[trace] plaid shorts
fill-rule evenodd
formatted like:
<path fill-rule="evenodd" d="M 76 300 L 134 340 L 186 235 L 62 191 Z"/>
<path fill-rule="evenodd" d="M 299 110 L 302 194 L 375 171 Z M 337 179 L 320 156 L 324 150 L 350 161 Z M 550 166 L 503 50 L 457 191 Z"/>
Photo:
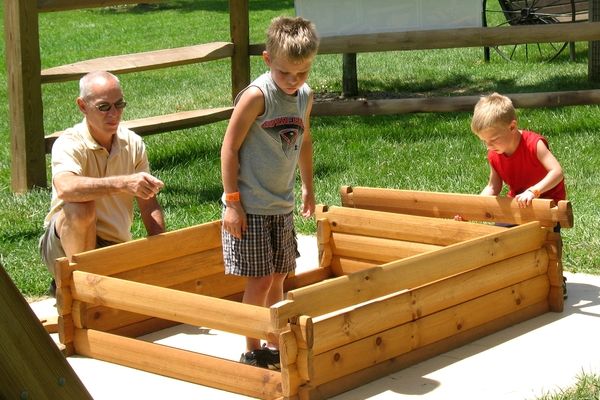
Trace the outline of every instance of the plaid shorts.
<path fill-rule="evenodd" d="M 257 215 L 247 214 L 248 227 L 239 240 L 222 228 L 223 254 L 226 274 L 255 277 L 266 276 L 275 273 L 288 273 L 294 271 L 296 266 L 296 259 L 299 255 L 297 248 L 297 240 L 293 222 L 293 213 L 279 215 Z"/>

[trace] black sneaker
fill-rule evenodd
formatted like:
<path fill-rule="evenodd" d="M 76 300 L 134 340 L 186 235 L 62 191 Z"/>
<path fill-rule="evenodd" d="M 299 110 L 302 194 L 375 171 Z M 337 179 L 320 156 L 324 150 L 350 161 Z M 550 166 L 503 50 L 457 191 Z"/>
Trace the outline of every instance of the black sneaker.
<path fill-rule="evenodd" d="M 563 286 L 562 284 L 563 290 L 563 299 L 567 299 L 568 298 L 567 289 L 567 284 L 566 286 L 567 279 L 564 275 L 563 277 Z"/>
<path fill-rule="evenodd" d="M 266 362 L 269 369 L 278 370 L 280 370 L 280 353 L 278 349 L 272 349 L 268 348 L 264 343 L 263 346 L 261 350 L 263 351 L 263 356 Z"/>
<path fill-rule="evenodd" d="M 240 358 L 240 363 L 263 368 L 268 368 L 268 366 L 263 355 L 263 349 L 258 349 L 249 352 L 243 353 Z"/>

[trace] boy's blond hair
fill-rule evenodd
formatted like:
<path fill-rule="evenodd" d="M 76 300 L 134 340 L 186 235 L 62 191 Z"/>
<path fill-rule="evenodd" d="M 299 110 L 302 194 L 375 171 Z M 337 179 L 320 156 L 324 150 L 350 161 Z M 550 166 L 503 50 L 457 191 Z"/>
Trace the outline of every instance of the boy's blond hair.
<path fill-rule="evenodd" d="M 283 57 L 296 62 L 303 61 L 314 56 L 318 50 L 319 40 L 313 23 L 301 17 L 285 17 L 281 16 L 273 19 L 267 31 L 266 50 L 272 58 Z"/>
<path fill-rule="evenodd" d="M 509 98 L 498 93 L 493 93 L 489 95 L 481 97 L 475 106 L 471 124 L 471 130 L 475 133 L 481 132 L 483 130 L 498 124 L 509 125 L 512 121 L 517 119 L 516 112 L 512 102 Z"/>

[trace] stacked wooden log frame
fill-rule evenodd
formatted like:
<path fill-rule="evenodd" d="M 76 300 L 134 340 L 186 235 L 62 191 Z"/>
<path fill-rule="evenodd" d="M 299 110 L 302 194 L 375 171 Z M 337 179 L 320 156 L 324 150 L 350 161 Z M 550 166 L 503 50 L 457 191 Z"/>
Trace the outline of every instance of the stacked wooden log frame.
<path fill-rule="evenodd" d="M 535 199 L 531 208 L 521 209 L 507 198 L 365 188 L 343 187 L 341 207 L 319 206 L 317 212 L 319 266 L 286 279 L 286 299 L 268 308 L 239 303 L 245 282 L 243 278 L 224 275 L 219 220 L 74 256 L 71 264 L 65 258 L 58 261 L 59 336 L 67 351 L 258 398 L 309 399 L 327 398 L 514 324 L 549 311 L 563 311 L 561 248 L 560 236 L 551 229 L 559 222 L 564 229 L 573 225 L 570 203 Z M 280 341 L 281 371 L 267 370 L 208 355 L 142 341 L 136 337 L 181 323 L 221 330 L 229 333 Z M 450 218 L 456 213 L 473 222 L 458 222 Z M 512 228 L 496 226 L 495 222 L 516 223 Z"/>

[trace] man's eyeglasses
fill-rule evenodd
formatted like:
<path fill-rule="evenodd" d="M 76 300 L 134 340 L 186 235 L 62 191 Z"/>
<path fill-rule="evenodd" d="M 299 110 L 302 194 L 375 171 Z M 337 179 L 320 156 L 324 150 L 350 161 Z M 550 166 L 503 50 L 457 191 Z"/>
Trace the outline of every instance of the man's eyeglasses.
<path fill-rule="evenodd" d="M 95 107 L 101 112 L 105 113 L 110 111 L 113 106 L 118 110 L 121 110 L 125 108 L 127 104 L 127 102 L 123 101 L 118 101 L 115 103 L 105 103 L 95 104 L 94 107 Z"/>

